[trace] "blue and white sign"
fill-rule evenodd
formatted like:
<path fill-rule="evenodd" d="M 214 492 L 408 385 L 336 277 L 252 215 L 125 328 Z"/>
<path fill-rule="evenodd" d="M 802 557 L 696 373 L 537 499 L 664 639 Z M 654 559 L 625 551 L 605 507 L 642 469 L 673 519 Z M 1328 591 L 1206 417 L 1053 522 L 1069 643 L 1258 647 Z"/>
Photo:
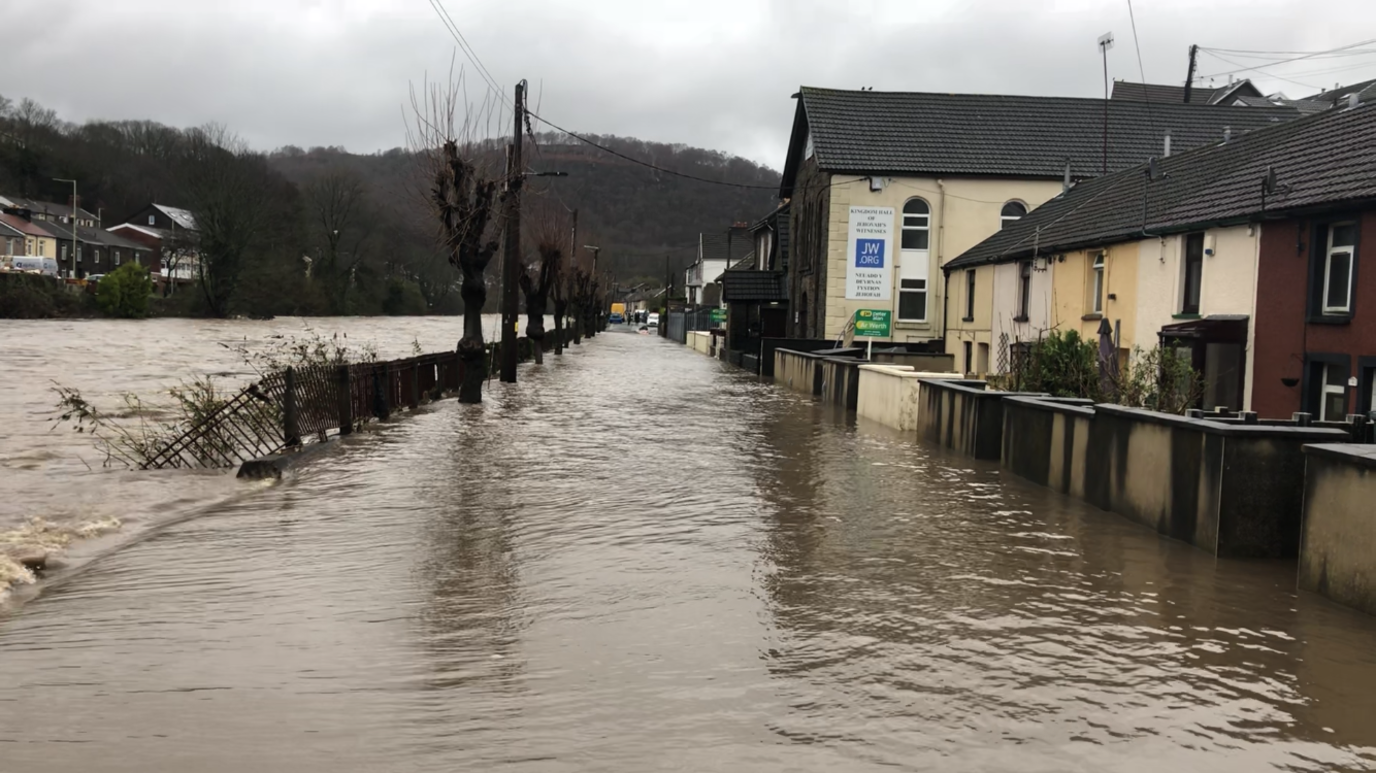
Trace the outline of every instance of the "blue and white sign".
<path fill-rule="evenodd" d="M 846 299 L 889 301 L 892 293 L 892 263 L 895 210 L 891 207 L 851 206 L 849 210 L 849 231 L 847 264 Z"/>

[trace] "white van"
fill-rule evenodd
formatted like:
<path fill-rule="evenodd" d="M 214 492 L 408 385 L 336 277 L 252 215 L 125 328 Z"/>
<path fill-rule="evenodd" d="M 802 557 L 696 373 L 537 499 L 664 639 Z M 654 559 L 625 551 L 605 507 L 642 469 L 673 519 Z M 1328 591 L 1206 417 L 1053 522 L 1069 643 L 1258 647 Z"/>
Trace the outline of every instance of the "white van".
<path fill-rule="evenodd" d="M 56 277 L 58 273 L 57 260 L 53 258 L 34 256 L 13 256 L 11 264 L 11 268 L 16 271 L 36 272 L 48 276 Z"/>

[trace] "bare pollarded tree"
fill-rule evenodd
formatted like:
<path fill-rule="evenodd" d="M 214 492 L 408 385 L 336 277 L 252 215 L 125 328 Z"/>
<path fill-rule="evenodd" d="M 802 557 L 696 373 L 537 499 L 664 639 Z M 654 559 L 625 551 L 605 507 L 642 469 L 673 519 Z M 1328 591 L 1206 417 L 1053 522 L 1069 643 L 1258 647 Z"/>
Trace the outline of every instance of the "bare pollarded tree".
<path fill-rule="evenodd" d="M 532 341 L 534 358 L 537 364 L 543 362 L 543 353 L 547 347 L 544 319 L 553 299 L 555 316 L 556 353 L 562 350 L 562 322 L 560 318 L 566 306 L 560 302 L 562 294 L 561 279 L 564 272 L 565 254 L 571 222 L 561 205 L 552 205 L 546 201 L 543 205 L 532 203 L 533 216 L 527 220 L 529 234 L 536 250 L 536 259 L 533 266 L 527 266 L 520 278 L 520 286 L 525 296 L 528 319 L 527 336 Z"/>
<path fill-rule="evenodd" d="M 447 85 L 425 84 L 419 97 L 413 88 L 411 96 L 412 122 L 407 128 L 409 146 L 421 167 L 425 199 L 438 225 L 438 239 L 449 263 L 461 273 L 460 293 L 464 309 L 464 329 L 457 348 L 464 372 L 459 398 L 462 403 L 481 403 L 481 387 L 488 373 L 481 315 L 487 298 L 486 270 L 497 251 L 507 198 L 501 184 L 501 175 L 491 164 L 491 154 L 484 154 L 482 139 L 491 134 L 492 120 L 500 110 L 499 98 L 490 92 L 482 104 L 470 104 L 465 97 L 463 71 L 455 78 L 452 72 Z M 461 122 L 456 122 L 460 111 L 464 114 Z"/>

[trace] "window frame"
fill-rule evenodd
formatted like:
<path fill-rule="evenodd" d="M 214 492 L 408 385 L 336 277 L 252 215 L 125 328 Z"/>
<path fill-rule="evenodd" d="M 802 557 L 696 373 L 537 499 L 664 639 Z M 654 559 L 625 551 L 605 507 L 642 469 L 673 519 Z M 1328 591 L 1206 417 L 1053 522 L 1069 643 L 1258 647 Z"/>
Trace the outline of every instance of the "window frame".
<path fill-rule="evenodd" d="M 1204 232 L 1188 233 L 1182 242 L 1181 263 L 1182 272 L 1181 279 L 1180 315 L 1198 315 L 1202 306 L 1202 288 L 1205 236 Z M 1198 264 L 1198 272 L 1193 283 L 1191 281 L 1191 264 Z M 1193 246 L 1197 246 L 1197 254 L 1192 256 Z"/>
<path fill-rule="evenodd" d="M 1341 383 L 1345 410 L 1350 407 L 1347 382 L 1351 375 L 1351 359 L 1348 354 L 1317 352 L 1308 352 L 1305 357 L 1302 391 L 1302 409 L 1311 414 L 1316 421 L 1342 421 L 1345 416 L 1334 419 L 1326 418 L 1325 399 L 1328 394 L 1336 392 L 1328 383 L 1329 368 L 1338 368 L 1342 374 Z"/>
<path fill-rule="evenodd" d="M 975 295 L 977 283 L 977 278 L 976 269 L 967 269 L 965 272 L 966 284 L 966 313 L 962 321 L 973 322 L 975 315 Z"/>
<path fill-rule="evenodd" d="M 1032 270 L 1033 264 L 1031 260 L 1023 260 L 1018 262 L 1018 314 L 1014 318 L 1014 322 L 1027 322 L 1030 318 L 1030 303 Z"/>
<path fill-rule="evenodd" d="M 1326 228 L 1324 253 L 1321 267 L 1323 282 L 1320 298 L 1321 310 L 1324 316 L 1351 316 L 1355 292 L 1353 284 L 1355 270 L 1357 233 L 1360 221 L 1339 221 L 1328 224 Z M 1332 265 L 1335 254 L 1334 235 L 1337 227 L 1352 226 L 1353 236 L 1351 245 L 1341 245 L 1347 249 L 1348 260 L 1347 267 L 1345 304 L 1341 307 L 1329 305 L 1330 286 L 1332 281 Z"/>
<path fill-rule="evenodd" d="M 1106 286 L 1106 252 L 1101 250 L 1096 253 L 1091 265 L 1091 294 L 1090 313 L 1096 315 L 1102 315 L 1104 311 L 1104 297 Z"/>
<path fill-rule="evenodd" d="M 920 197 L 911 197 L 904 202 L 900 210 L 901 221 L 900 225 L 899 244 L 900 251 L 913 251 L 930 252 L 930 244 L 932 220 L 930 203 Z M 906 247 L 906 235 L 910 233 L 920 233 L 923 237 L 923 246 L 917 247 Z M 925 208 L 925 212 L 919 213 L 908 213 L 908 207 L 915 203 L 919 203 Z M 924 224 L 920 226 L 909 226 L 908 217 L 920 217 L 924 219 Z"/>
<path fill-rule="evenodd" d="M 1358 310 L 1359 295 L 1356 290 L 1359 282 L 1362 233 L 1362 214 L 1348 211 L 1325 219 L 1311 221 L 1309 231 L 1309 255 L 1306 323 L 1349 325 Z M 1351 223 L 1355 226 L 1348 277 L 1348 309 L 1344 312 L 1327 310 L 1328 270 L 1332 227 Z M 1305 227 L 1301 224 L 1301 238 Z"/>
<path fill-rule="evenodd" d="M 1004 203 L 1001 208 L 999 217 L 1000 223 L 1000 230 L 1006 228 L 1009 223 L 1017 221 L 1027 216 L 1030 209 L 1024 201 L 1013 199 Z M 1005 211 L 1009 205 L 1016 205 L 1022 209 L 1022 214 L 1015 217 L 1005 214 Z"/>

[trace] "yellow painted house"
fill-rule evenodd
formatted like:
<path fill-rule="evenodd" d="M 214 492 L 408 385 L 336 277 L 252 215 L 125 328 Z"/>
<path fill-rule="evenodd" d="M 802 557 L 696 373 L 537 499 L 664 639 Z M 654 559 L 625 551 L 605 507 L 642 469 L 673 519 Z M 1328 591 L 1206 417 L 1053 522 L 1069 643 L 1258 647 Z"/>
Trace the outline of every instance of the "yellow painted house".
<path fill-rule="evenodd" d="M 1015 349 L 1052 331 L 1075 331 L 1093 343 L 1106 320 L 1121 364 L 1136 350 L 1165 345 L 1189 353 L 1205 380 L 1204 408 L 1249 409 L 1253 384 L 1251 352 L 1255 336 L 1257 274 L 1261 226 L 1247 217 L 1211 221 L 1189 196 L 1208 181 L 1191 171 L 1206 167 L 1215 145 L 1109 176 L 1083 182 L 946 265 L 950 284 L 961 285 L 973 274 L 978 294 L 981 276 L 990 276 L 992 309 L 948 330 L 948 342 L 979 341 L 982 321 L 991 320 L 991 364 L 986 373 L 1007 373 Z M 1013 288 L 1000 293 L 1001 280 Z"/>

